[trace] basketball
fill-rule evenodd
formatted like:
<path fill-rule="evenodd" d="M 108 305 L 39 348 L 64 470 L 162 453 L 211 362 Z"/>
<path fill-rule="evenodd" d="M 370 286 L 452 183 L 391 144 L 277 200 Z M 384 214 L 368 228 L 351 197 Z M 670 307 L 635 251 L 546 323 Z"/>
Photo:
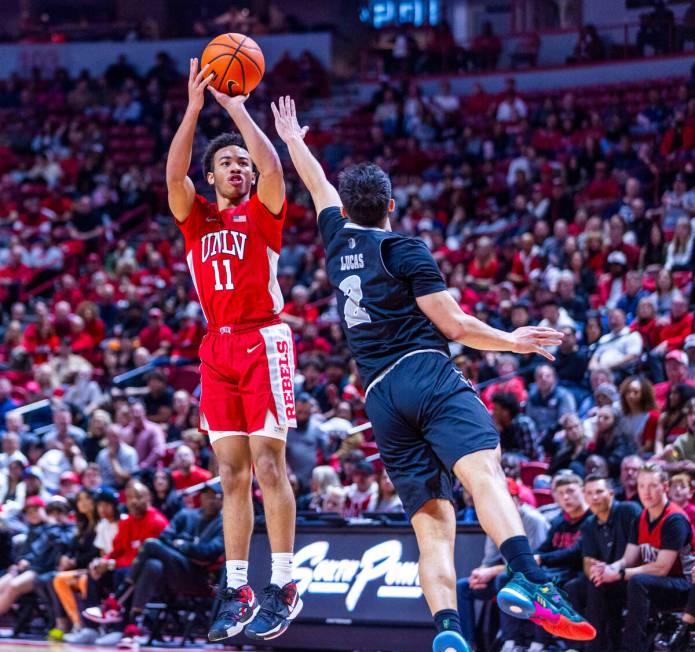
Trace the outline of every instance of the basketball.
<path fill-rule="evenodd" d="M 231 95 L 245 95 L 254 90 L 261 80 L 265 71 L 265 61 L 262 51 L 256 42 L 243 34 L 235 33 L 226 33 L 216 37 L 206 46 L 201 59 L 201 68 L 208 64 L 215 77 L 210 83 L 216 90 Z"/>

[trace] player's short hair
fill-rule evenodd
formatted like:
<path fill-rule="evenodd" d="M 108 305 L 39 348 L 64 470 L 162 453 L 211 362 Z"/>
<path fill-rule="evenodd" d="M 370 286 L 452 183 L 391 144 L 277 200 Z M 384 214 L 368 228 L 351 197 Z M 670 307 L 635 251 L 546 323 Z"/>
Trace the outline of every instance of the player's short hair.
<path fill-rule="evenodd" d="M 359 225 L 368 226 L 380 226 L 388 214 L 388 207 L 392 194 L 392 186 L 388 176 L 378 165 L 365 163 L 351 166 L 342 171 L 339 176 L 339 185 L 338 192 L 346 212 L 351 221 Z"/>
<path fill-rule="evenodd" d="M 247 150 L 248 149 L 243 139 L 239 133 L 223 133 L 211 140 L 206 147 L 203 154 L 202 161 L 203 172 L 206 177 L 208 173 L 213 172 L 214 157 L 215 153 L 221 149 L 232 146 L 237 146 Z"/>

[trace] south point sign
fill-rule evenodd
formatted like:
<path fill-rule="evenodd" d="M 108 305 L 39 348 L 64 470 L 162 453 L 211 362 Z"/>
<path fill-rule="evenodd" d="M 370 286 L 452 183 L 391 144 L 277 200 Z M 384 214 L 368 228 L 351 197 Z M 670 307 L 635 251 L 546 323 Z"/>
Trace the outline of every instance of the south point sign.
<path fill-rule="evenodd" d="M 367 587 L 376 588 L 376 597 L 417 600 L 423 596 L 419 581 L 417 561 L 402 561 L 403 546 L 399 540 L 389 539 L 366 549 L 359 559 L 330 557 L 330 541 L 322 540 L 316 541 L 299 549 L 294 555 L 295 575 L 300 593 L 331 595 L 345 595 L 345 606 L 348 612 L 354 611 Z"/>

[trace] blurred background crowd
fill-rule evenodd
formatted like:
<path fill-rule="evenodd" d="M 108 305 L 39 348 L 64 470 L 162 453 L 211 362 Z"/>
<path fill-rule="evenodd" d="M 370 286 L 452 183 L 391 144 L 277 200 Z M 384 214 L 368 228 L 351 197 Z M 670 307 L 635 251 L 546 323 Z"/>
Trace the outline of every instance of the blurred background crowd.
<path fill-rule="evenodd" d="M 333 125 L 325 126 L 311 104 L 335 96 L 335 78 L 311 52 L 279 58 L 248 105 L 272 139 L 269 99 L 290 90 L 310 116 L 307 140 L 332 176 L 350 163 L 372 159 L 391 174 L 396 205 L 392 229 L 423 239 L 437 261 L 451 293 L 464 310 L 505 331 L 532 323 L 555 327 L 566 335 L 551 364 L 538 357 L 478 352 L 452 344 L 452 357 L 478 390 L 500 430 L 505 470 L 520 504 L 542 508 L 546 522 L 558 513 L 558 479 L 571 470 L 572 487 L 598 475 L 620 499 L 639 503 L 635 476 L 645 460 L 658 463 L 672 476 L 670 497 L 694 519 L 691 479 L 695 469 L 695 73 L 650 82 L 608 83 L 556 90 L 520 91 L 511 71 L 499 93 L 478 82 L 470 93 L 456 92 L 445 77 L 433 91 L 424 91 L 419 74 L 449 70 L 485 70 L 498 67 L 499 39 L 487 24 L 469 47 L 449 48 L 446 26 L 439 25 L 423 44 L 409 27 L 378 32 L 381 80 L 367 103 L 354 102 Z M 184 491 L 217 475 L 209 444 L 197 431 L 198 347 L 206 331 L 177 232 L 167 209 L 163 162 L 186 101 L 184 77 L 171 56 L 163 50 L 147 71 L 138 70 L 124 53 L 100 75 L 34 68 L 29 75 L 12 74 L 0 81 L 0 565 L 0 614 L 36 591 L 53 610 L 57 632 L 87 630 L 71 595 L 93 604 L 123 579 L 134 557 L 119 547 L 130 534 L 117 524 L 119 508 L 154 537 L 171 521 L 163 541 L 208 573 L 221 553 L 221 532 L 207 550 L 195 546 L 191 513 L 204 525 L 220 519 L 216 484 L 199 496 Z M 402 507 L 380 463 L 364 409 L 364 392 L 340 328 L 309 197 L 287 165 L 289 209 L 278 269 L 285 305 L 281 318 L 293 329 L 297 359 L 296 392 L 298 427 L 289 432 L 287 456 L 300 514 L 336 514 L 349 519 L 378 511 L 399 520 Z M 288 31 L 295 24 L 276 11 L 261 20 L 228 11 L 194 33 Z M 695 17 L 692 6 L 667 45 L 653 23 L 645 19 L 637 51 L 678 52 Z M 195 153 L 230 124 L 215 102 L 203 110 Z M 576 63 L 607 57 L 586 25 L 570 61 Z M 459 486 L 457 508 L 461 522 L 476 522 L 474 506 Z M 154 578 L 136 568 L 136 612 L 150 597 L 143 588 Z M 202 189 L 200 166 L 195 160 L 191 174 Z M 262 494 L 255 490 L 256 512 L 262 518 Z M 62 586 L 54 583 L 55 572 L 69 573 Z M 671 11 L 656 2 L 651 12 Z"/>

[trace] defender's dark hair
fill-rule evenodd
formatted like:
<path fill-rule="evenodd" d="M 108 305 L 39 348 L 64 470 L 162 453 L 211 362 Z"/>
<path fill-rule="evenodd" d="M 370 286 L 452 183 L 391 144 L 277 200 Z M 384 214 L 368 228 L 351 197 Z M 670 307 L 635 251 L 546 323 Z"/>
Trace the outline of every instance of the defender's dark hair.
<path fill-rule="evenodd" d="M 387 215 L 392 189 L 389 177 L 380 167 L 374 164 L 359 164 L 347 168 L 340 173 L 338 192 L 349 219 L 360 226 L 380 226 Z"/>
<path fill-rule="evenodd" d="M 203 172 L 206 177 L 208 173 L 213 171 L 213 166 L 214 156 L 217 151 L 224 148 L 232 146 L 237 146 L 247 150 L 246 144 L 239 133 L 223 133 L 216 137 L 208 143 L 203 154 L 202 161 Z"/>

